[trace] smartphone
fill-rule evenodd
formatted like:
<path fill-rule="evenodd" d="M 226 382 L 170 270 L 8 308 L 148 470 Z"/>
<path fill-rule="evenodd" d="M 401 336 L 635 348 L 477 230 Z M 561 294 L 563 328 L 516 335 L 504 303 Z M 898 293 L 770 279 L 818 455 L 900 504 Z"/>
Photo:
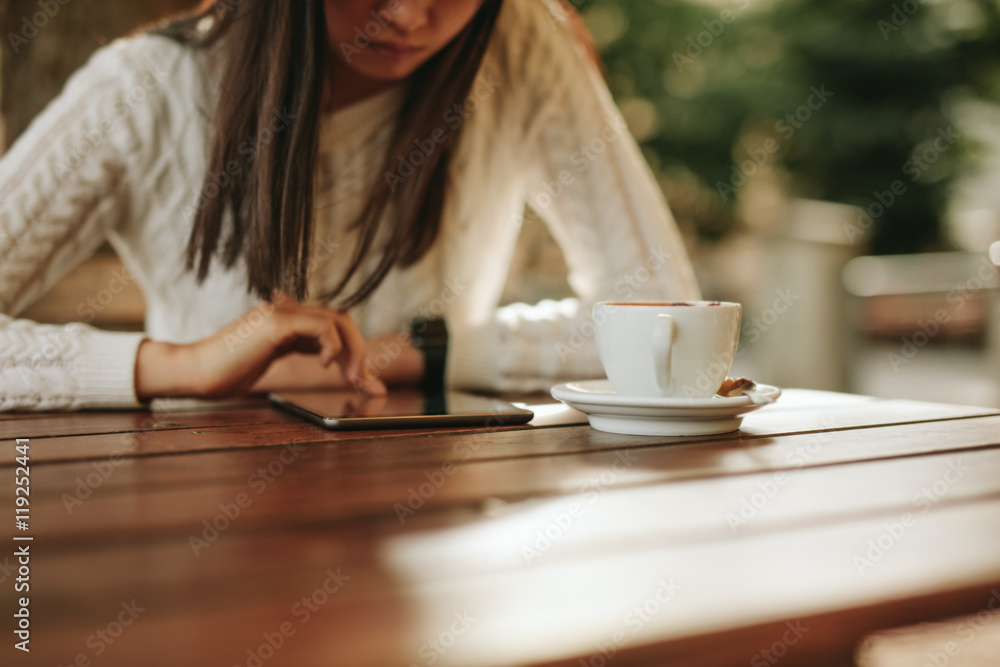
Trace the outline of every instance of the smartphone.
<path fill-rule="evenodd" d="M 365 396 L 353 391 L 288 391 L 271 393 L 269 397 L 273 404 L 320 426 L 334 430 L 409 428 L 445 426 L 474 426 L 493 427 L 528 423 L 535 416 L 531 410 L 519 408 L 503 400 L 457 392 L 446 392 L 432 396 L 415 390 L 389 391 L 387 396 Z"/>

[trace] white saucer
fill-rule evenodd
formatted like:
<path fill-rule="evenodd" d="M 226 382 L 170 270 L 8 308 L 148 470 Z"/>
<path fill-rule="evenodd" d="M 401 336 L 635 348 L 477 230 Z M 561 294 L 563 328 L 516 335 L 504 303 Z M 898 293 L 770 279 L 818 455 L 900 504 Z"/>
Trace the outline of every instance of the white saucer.
<path fill-rule="evenodd" d="M 650 398 L 621 396 L 616 393 L 608 380 L 593 380 L 561 384 L 552 388 L 551 395 L 571 407 L 587 414 L 591 425 L 596 430 L 630 435 L 671 436 L 707 435 L 730 432 L 739 429 L 744 415 L 763 406 L 754 404 L 747 396 L 727 398 L 717 396 L 705 399 Z M 776 400 L 782 391 L 774 386 L 757 384 L 760 393 Z"/>

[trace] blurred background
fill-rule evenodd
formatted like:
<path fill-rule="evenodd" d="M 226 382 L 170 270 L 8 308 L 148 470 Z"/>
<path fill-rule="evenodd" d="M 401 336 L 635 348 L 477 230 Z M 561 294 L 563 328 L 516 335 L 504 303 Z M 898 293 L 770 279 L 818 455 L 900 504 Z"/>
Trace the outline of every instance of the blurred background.
<path fill-rule="evenodd" d="M 706 297 L 744 303 L 742 341 L 734 371 L 771 384 L 1000 407 L 1000 65 L 1000 0 L 838 0 L 834 4 L 797 0 L 563 0 L 581 12 L 603 58 L 609 85 L 658 179 L 687 240 Z M 39 0 L 0 0 L 2 35 L 2 145 L 7 147 L 93 50 L 151 20 L 198 3 L 183 0 L 53 0 L 54 15 L 40 14 Z M 116 260 L 108 248 L 69 277 L 24 316 L 45 321 L 72 321 L 88 297 L 99 306 L 94 324 L 110 328 L 142 328 L 142 296 L 128 280 L 115 280 Z M 542 224 L 529 215 L 504 299 L 533 301 L 569 295 L 561 254 Z"/>

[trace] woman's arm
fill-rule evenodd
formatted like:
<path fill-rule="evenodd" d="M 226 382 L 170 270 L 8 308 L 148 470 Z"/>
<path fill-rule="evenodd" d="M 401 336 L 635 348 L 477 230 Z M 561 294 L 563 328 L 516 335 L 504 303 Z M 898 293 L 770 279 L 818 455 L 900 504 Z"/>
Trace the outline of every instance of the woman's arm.
<path fill-rule="evenodd" d="M 135 375 L 136 395 L 142 399 L 161 397 L 220 397 L 284 389 L 352 388 L 363 393 L 381 395 L 386 393 L 385 385 L 366 363 L 366 341 L 348 313 L 324 307 L 302 305 L 281 296 L 274 303 L 263 303 L 248 315 L 233 322 L 214 334 L 194 343 L 179 345 L 145 340 L 139 347 Z M 248 331 L 247 320 L 256 322 Z"/>
<path fill-rule="evenodd" d="M 151 69 L 145 76 L 126 64 L 119 48 L 112 46 L 100 51 L 70 79 L 60 96 L 40 115 L 0 161 L 0 410 L 34 410 L 137 406 L 132 384 L 135 356 L 142 335 L 102 332 L 79 323 L 61 327 L 41 325 L 11 318 L 45 292 L 59 278 L 94 251 L 129 212 L 127 156 L 139 138 L 139 128 L 145 120 L 145 106 L 135 101 L 140 95 L 146 100 L 155 94 L 158 73 Z"/>
<path fill-rule="evenodd" d="M 243 318 L 198 341 L 183 345 L 146 340 L 144 335 L 103 332 L 86 325 L 50 326 L 13 318 L 124 223 L 140 226 L 148 222 L 130 218 L 156 200 L 142 200 L 159 186 L 148 181 L 168 147 L 158 134 L 166 121 L 168 96 L 198 94 L 200 82 L 176 64 L 184 48 L 157 36 L 121 40 L 97 53 L 86 66 L 74 75 L 58 98 L 41 114 L 0 163 L 0 410 L 40 410 L 135 407 L 156 396 L 216 397 L 298 383 L 350 386 L 367 393 L 385 393 L 384 384 L 366 368 L 365 342 L 350 317 L 332 309 L 304 307 L 286 300 L 260 306 L 269 313 L 249 337 L 243 334 Z M 175 224 L 185 224 L 180 210 Z"/>
<path fill-rule="evenodd" d="M 591 305 L 600 300 L 669 300 L 698 298 L 700 292 L 682 240 L 660 189 L 621 116 L 591 56 L 567 24 L 561 23 L 538 2 L 513 0 L 510 9 L 519 12 L 516 37 L 521 49 L 512 46 L 517 62 L 508 67 L 517 74 L 517 110 L 523 114 L 519 171 L 528 203 L 544 219 L 564 253 L 570 270 L 569 281 L 577 296 L 563 301 L 513 305 L 499 309 L 495 319 L 499 388 L 519 390 L 545 390 L 556 381 L 604 376 L 594 340 Z"/>

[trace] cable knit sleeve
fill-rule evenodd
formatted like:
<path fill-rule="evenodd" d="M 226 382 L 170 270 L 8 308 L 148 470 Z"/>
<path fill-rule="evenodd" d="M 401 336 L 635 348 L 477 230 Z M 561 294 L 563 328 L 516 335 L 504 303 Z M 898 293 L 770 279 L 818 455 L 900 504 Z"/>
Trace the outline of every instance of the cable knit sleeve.
<path fill-rule="evenodd" d="M 529 205 L 544 219 L 562 249 L 570 269 L 569 282 L 578 297 L 555 302 L 512 305 L 499 309 L 496 318 L 498 388 L 513 391 L 545 390 L 556 381 L 604 376 L 594 339 L 591 306 L 599 300 L 652 300 L 697 299 L 700 293 L 680 235 L 661 192 L 597 68 L 568 25 L 538 0 L 516 2 L 521 12 L 516 40 L 521 48 L 512 47 L 513 70 L 518 71 L 518 107 L 524 114 L 520 127 L 520 172 Z"/>
<path fill-rule="evenodd" d="M 45 410 L 138 406 L 134 390 L 135 357 L 143 335 L 103 332 L 86 325 L 50 326 L 13 318 L 81 260 L 90 255 L 129 214 L 129 176 L 137 167 L 132 161 L 144 127 L 150 126 L 149 109 L 163 75 L 151 64 L 142 66 L 131 57 L 143 47 L 136 40 L 121 40 L 101 50 L 70 79 L 63 91 L 32 124 L 0 162 L 0 410 Z"/>

